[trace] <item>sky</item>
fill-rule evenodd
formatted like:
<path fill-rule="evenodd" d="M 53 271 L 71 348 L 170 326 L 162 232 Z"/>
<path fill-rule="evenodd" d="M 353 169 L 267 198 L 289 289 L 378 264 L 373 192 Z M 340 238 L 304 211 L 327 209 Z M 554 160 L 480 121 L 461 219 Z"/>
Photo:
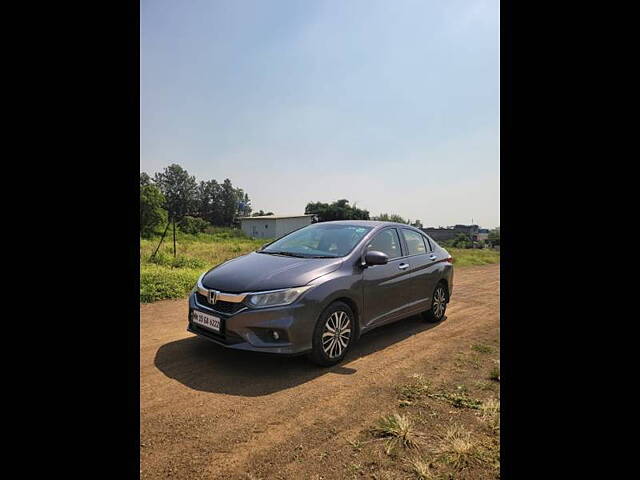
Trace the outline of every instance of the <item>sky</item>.
<path fill-rule="evenodd" d="M 420 219 L 425 227 L 475 223 L 490 229 L 500 225 L 499 1 L 451 0 L 260 0 L 206 1 L 142 0 L 140 41 L 141 135 L 140 170 L 152 174 L 176 162 L 199 180 L 229 180 L 249 194 L 253 210 L 272 211 L 277 214 L 303 214 L 307 202 L 330 202 L 343 198 L 373 214 L 396 213 L 411 220 Z"/>

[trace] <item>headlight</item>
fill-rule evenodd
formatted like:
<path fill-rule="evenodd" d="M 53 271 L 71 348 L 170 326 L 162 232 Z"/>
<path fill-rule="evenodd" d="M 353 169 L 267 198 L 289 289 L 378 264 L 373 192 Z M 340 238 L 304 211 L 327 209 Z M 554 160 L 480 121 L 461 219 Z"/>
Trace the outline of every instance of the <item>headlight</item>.
<path fill-rule="evenodd" d="M 305 286 L 303 287 L 299 287 L 288 289 L 248 295 L 246 301 L 249 305 L 256 308 L 278 306 L 291 304 L 305 292 L 313 286 Z"/>

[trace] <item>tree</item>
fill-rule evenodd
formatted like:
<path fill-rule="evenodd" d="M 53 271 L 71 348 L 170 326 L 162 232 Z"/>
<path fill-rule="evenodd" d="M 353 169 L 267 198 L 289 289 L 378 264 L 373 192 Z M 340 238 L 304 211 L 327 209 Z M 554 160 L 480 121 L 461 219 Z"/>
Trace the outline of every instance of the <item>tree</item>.
<path fill-rule="evenodd" d="M 416 219 L 411 225 L 417 228 L 423 228 L 423 226 L 422 222 L 418 219 Z"/>
<path fill-rule="evenodd" d="M 221 187 L 216 180 L 211 180 L 207 181 L 201 181 L 196 194 L 197 214 L 199 217 L 214 225 L 223 225 L 222 221 L 223 217 L 222 212 L 221 193 L 222 191 Z"/>
<path fill-rule="evenodd" d="M 470 248 L 472 247 L 472 243 L 470 239 L 466 234 L 462 233 L 458 233 L 455 238 L 451 241 L 451 246 L 455 248 Z"/>
<path fill-rule="evenodd" d="M 222 225 L 229 226 L 233 225 L 237 210 L 237 205 L 238 201 L 237 197 L 237 193 L 228 177 L 223 183 L 221 189 Z"/>
<path fill-rule="evenodd" d="M 250 216 L 252 209 L 250 205 L 251 201 L 248 195 L 240 188 L 235 189 L 237 201 L 237 207 L 236 216 Z"/>
<path fill-rule="evenodd" d="M 168 212 L 170 221 L 178 221 L 193 211 L 195 205 L 197 188 L 197 184 L 194 176 L 190 176 L 186 170 L 176 164 L 172 164 L 164 169 L 163 173 L 156 173 L 154 181 L 164 196 L 165 198 L 165 207 Z"/>
<path fill-rule="evenodd" d="M 175 163 L 164 169 L 163 173 L 156 173 L 154 181 L 165 197 L 165 207 L 168 212 L 168 221 L 167 226 L 156 249 L 152 255 L 155 256 L 165 236 L 167 230 L 170 223 L 173 223 L 173 246 L 174 258 L 177 254 L 176 243 L 176 221 L 180 221 L 193 210 L 195 206 L 197 186 L 196 180 L 194 176 L 190 176 L 186 170 Z"/>
<path fill-rule="evenodd" d="M 366 210 L 360 209 L 355 206 L 350 206 L 348 200 L 344 199 L 340 199 L 330 204 L 318 202 L 312 202 L 308 203 L 305 209 L 305 214 L 313 214 L 317 216 L 319 222 L 338 220 L 369 220 L 369 212 Z"/>
<path fill-rule="evenodd" d="M 179 225 L 179 229 L 185 233 L 191 234 L 195 234 L 205 232 L 210 225 L 207 221 L 197 217 L 186 216 L 181 219 Z"/>
<path fill-rule="evenodd" d="M 141 172 L 140 175 L 140 187 L 147 185 L 151 185 L 152 184 L 152 180 L 148 174 L 144 172 Z"/>
<path fill-rule="evenodd" d="M 167 221 L 167 211 L 162 208 L 165 201 L 164 197 L 160 191 L 156 186 L 149 184 L 140 186 L 140 232 L 142 236 L 150 236 L 155 230 L 155 228 Z"/>
<path fill-rule="evenodd" d="M 488 236 L 488 240 L 492 246 L 500 246 L 500 227 L 497 227 L 489 232 Z"/>
<path fill-rule="evenodd" d="M 393 214 L 389 215 L 388 213 L 383 213 L 373 218 L 375 220 L 382 221 L 386 221 L 407 224 L 409 224 L 409 221 L 405 220 L 404 218 L 397 214 Z"/>

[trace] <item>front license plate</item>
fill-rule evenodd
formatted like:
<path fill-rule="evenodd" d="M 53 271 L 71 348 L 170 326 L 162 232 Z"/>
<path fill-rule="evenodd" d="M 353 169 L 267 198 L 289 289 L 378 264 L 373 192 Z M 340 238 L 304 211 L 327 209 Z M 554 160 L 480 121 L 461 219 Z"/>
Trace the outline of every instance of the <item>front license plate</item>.
<path fill-rule="evenodd" d="M 220 325 L 221 319 L 218 317 L 200 312 L 196 310 L 192 310 L 192 321 L 198 325 L 214 331 L 220 333 Z"/>

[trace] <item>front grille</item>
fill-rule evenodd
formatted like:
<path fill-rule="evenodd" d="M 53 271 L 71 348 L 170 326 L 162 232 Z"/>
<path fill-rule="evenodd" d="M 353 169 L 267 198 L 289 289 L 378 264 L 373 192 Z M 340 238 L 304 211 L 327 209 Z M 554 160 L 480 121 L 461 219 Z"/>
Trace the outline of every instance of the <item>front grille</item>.
<path fill-rule="evenodd" d="M 222 301 L 218 301 L 213 305 L 209 303 L 208 298 L 203 295 L 199 293 L 196 293 L 196 298 L 198 303 L 211 309 L 217 312 L 225 314 L 230 315 L 234 314 L 247 307 L 242 303 L 238 303 Z"/>

